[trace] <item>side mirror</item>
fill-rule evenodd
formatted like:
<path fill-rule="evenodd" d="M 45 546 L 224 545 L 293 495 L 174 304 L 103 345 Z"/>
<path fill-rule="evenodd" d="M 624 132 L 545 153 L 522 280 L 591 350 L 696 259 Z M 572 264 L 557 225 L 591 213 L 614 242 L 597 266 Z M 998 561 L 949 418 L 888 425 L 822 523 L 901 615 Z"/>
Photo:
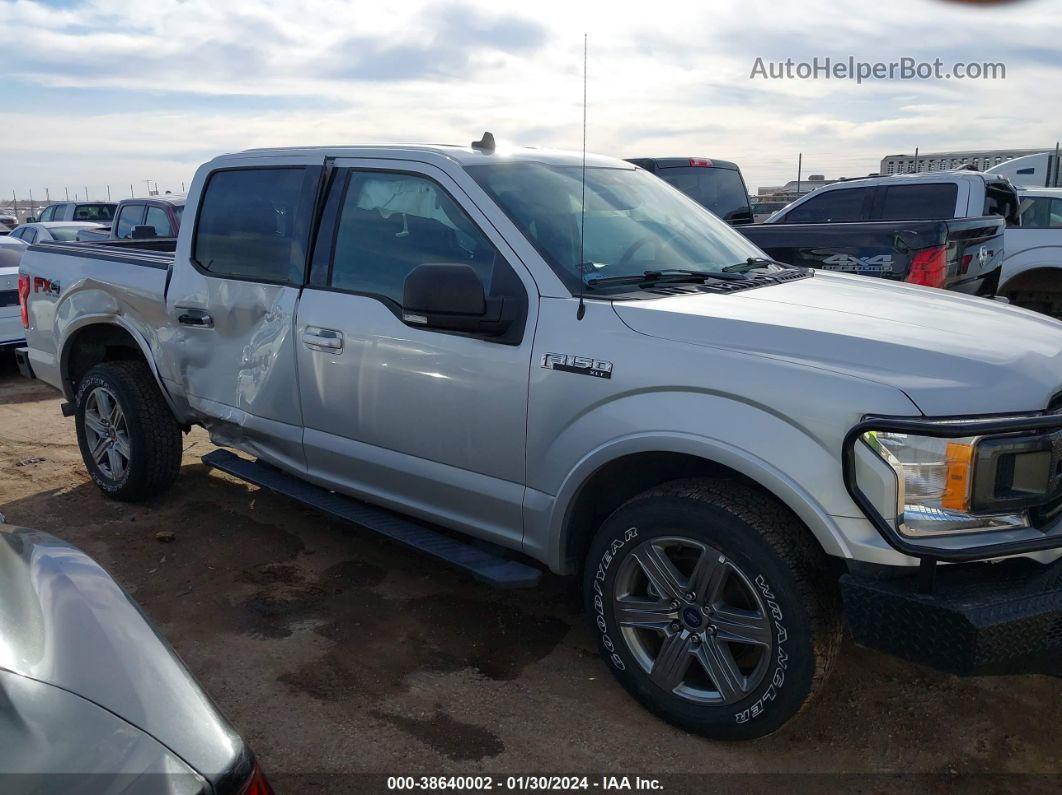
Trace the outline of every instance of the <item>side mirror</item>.
<path fill-rule="evenodd" d="M 37 223 L 39 219 L 35 216 L 30 215 L 32 216 L 27 216 L 24 222 L 25 223 Z"/>
<path fill-rule="evenodd" d="M 132 239 L 152 239 L 157 237 L 157 236 L 154 226 L 148 225 L 137 225 L 133 227 L 131 235 Z"/>
<path fill-rule="evenodd" d="M 415 267 L 407 276 L 404 282 L 402 320 L 409 325 L 435 329 L 479 333 L 493 336 L 503 334 L 512 321 L 507 315 L 504 298 L 485 298 L 481 281 L 472 266 L 456 263 L 427 263 Z"/>

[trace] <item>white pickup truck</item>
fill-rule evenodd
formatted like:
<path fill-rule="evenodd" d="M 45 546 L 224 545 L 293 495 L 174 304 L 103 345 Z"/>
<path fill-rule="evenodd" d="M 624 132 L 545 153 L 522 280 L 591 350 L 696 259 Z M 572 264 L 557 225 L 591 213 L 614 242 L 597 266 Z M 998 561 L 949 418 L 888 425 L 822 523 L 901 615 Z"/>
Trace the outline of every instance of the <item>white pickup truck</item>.
<path fill-rule="evenodd" d="M 611 672 L 644 706 L 677 725 L 714 738 L 741 739 L 766 735 L 794 716 L 825 683 L 846 621 L 858 642 L 961 674 L 1040 669 L 1062 645 L 1062 323 L 1012 306 L 926 288 L 779 265 L 689 197 L 620 159 L 528 149 L 497 150 L 487 135 L 471 146 L 395 146 L 257 150 L 217 158 L 197 170 L 178 240 L 35 244 L 22 259 L 20 285 L 28 344 L 18 352 L 22 370 L 64 392 L 88 471 L 107 496 L 134 501 L 159 495 L 179 473 L 183 430 L 202 424 L 222 449 L 206 455 L 206 463 L 354 522 L 503 586 L 533 586 L 541 570 L 581 576 L 592 630 Z"/>

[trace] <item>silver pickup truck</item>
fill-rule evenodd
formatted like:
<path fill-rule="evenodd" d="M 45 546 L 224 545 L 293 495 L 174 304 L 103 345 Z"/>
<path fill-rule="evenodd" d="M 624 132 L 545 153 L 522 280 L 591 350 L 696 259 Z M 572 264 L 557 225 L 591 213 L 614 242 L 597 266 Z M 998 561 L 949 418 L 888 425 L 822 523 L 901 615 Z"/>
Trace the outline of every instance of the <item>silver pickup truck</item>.
<path fill-rule="evenodd" d="M 640 703 L 677 726 L 715 738 L 742 739 L 769 734 L 795 715 L 825 683 L 846 622 L 857 642 L 961 674 L 1044 670 L 1058 661 L 1062 604 L 1062 323 L 1015 307 L 919 287 L 780 265 L 678 190 L 620 159 L 527 149 L 500 149 L 486 136 L 471 146 L 402 146 L 256 150 L 217 158 L 197 170 L 175 251 L 103 243 L 35 244 L 21 261 L 20 292 L 27 314 L 27 348 L 18 351 L 22 370 L 63 392 L 91 478 L 113 499 L 140 500 L 163 493 L 180 470 L 183 430 L 201 424 L 221 447 L 205 462 L 436 556 L 498 586 L 533 586 L 541 569 L 581 576 L 592 631 L 610 670 Z"/>

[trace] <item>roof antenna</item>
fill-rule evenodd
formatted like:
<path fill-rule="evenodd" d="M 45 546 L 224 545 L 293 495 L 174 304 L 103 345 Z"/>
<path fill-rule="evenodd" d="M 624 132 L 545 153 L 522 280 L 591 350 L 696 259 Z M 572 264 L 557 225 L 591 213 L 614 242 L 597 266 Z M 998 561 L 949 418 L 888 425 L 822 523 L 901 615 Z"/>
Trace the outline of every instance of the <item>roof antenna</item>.
<path fill-rule="evenodd" d="M 584 271 L 585 263 L 584 247 L 585 239 L 585 199 L 586 177 L 586 149 L 587 127 L 587 66 L 588 34 L 584 32 L 583 119 L 582 162 L 581 173 L 581 198 L 580 243 L 578 273 L 579 287 L 579 303 L 577 311 L 577 320 L 582 320 L 585 314 L 585 305 L 584 301 L 585 283 Z"/>
<path fill-rule="evenodd" d="M 471 148 L 481 150 L 486 153 L 493 153 L 496 148 L 495 138 L 491 132 L 484 132 L 482 138 L 478 141 L 473 141 L 471 144 Z"/>

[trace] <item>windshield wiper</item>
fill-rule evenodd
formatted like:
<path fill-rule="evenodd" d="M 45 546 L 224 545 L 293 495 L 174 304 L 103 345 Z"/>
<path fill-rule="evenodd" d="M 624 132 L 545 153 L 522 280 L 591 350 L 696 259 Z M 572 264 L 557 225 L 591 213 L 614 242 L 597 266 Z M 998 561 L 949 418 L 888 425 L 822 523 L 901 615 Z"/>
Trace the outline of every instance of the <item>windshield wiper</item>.
<path fill-rule="evenodd" d="M 771 259 L 759 257 L 749 257 L 743 262 L 727 266 L 721 269 L 725 272 L 730 273 L 744 273 L 753 270 L 761 269 L 765 266 L 770 265 L 775 265 L 786 269 L 792 267 L 784 263 Z"/>
<path fill-rule="evenodd" d="M 742 281 L 744 277 L 736 273 L 671 269 L 664 270 L 647 270 L 640 274 L 594 278 L 586 281 L 587 289 L 593 289 L 597 286 L 628 285 L 650 286 L 662 283 L 703 282 L 710 279 L 725 281 Z"/>

